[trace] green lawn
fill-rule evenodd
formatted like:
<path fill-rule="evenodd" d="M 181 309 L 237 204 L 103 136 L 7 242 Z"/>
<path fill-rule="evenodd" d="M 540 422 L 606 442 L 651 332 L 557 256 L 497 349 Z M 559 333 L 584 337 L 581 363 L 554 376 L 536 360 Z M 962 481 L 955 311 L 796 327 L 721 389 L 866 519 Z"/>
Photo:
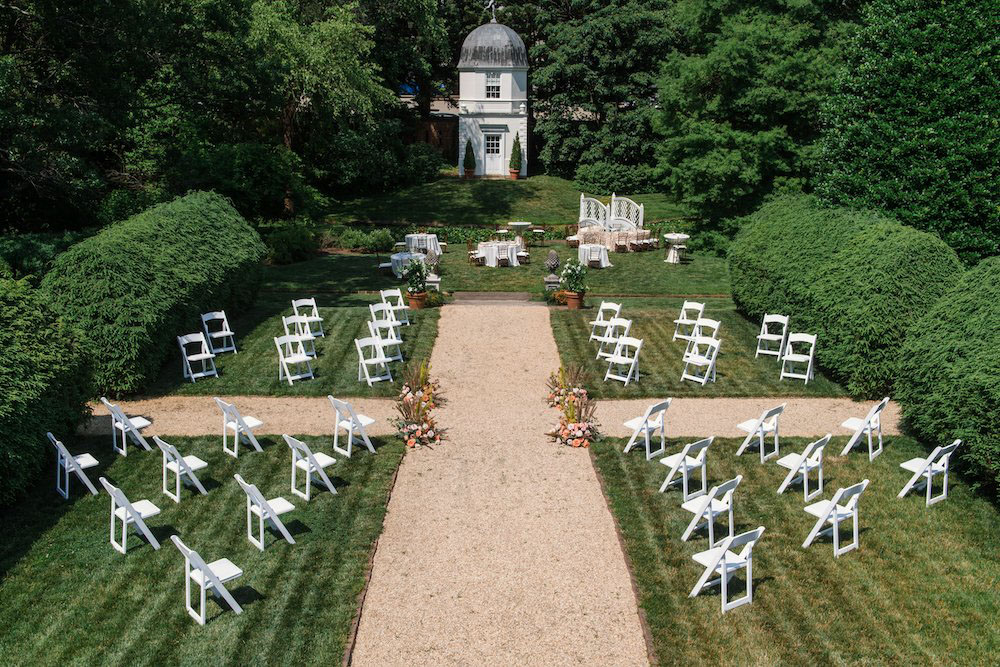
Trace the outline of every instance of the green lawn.
<path fill-rule="evenodd" d="M 722 341 L 717 362 L 717 381 L 702 386 L 690 381 L 681 382 L 684 341 L 671 341 L 674 330 L 673 320 L 678 316 L 682 299 L 622 299 L 622 316 L 633 321 L 631 335 L 644 340 L 639 363 L 641 378 L 639 383 L 630 383 L 627 388 L 620 382 L 603 380 L 607 367 L 606 360 L 596 361 L 597 344 L 589 342 L 590 328 L 589 322 L 595 318 L 601 299 L 587 296 L 587 308 L 578 311 L 552 310 L 550 314 L 553 332 L 563 365 L 583 364 L 590 374 L 587 390 L 596 398 L 627 398 L 684 396 L 731 397 L 774 396 L 843 396 L 847 392 L 817 371 L 815 379 L 806 385 L 802 381 L 779 380 L 780 366 L 774 357 L 753 358 L 760 325 L 744 319 L 729 298 L 705 299 L 705 316 L 721 322 L 719 335 Z"/>
<path fill-rule="evenodd" d="M 716 256 L 696 254 L 687 262 L 677 265 L 663 263 L 663 251 L 651 252 L 611 254 L 612 268 L 589 271 L 587 283 L 593 296 L 616 294 L 640 295 L 729 295 L 728 277 L 725 260 Z M 330 254 L 296 264 L 266 267 L 267 289 L 337 293 L 353 291 L 385 289 L 403 284 L 391 276 L 379 275 L 376 271 L 376 255 Z M 543 279 L 548 273 L 544 262 L 550 250 L 555 250 L 563 263 L 568 257 L 576 257 L 576 250 L 568 247 L 562 242 L 547 241 L 545 245 L 530 246 L 531 264 L 515 267 L 492 268 L 469 265 L 464 244 L 456 244 L 441 256 L 442 289 L 446 291 L 504 291 L 540 293 L 543 288 Z"/>
<path fill-rule="evenodd" d="M 353 339 L 370 336 L 366 324 L 370 317 L 367 304 L 377 299 L 373 297 L 317 297 L 326 336 L 317 341 L 318 359 L 313 361 L 314 379 L 297 381 L 291 386 L 278 379 L 277 351 L 272 338 L 284 334 L 280 316 L 291 314 L 291 294 L 264 293 L 250 310 L 229 321 L 237 334 L 238 354 L 221 354 L 216 360 L 220 376 L 192 383 L 182 379 L 179 353 L 173 363 L 166 364 L 159 378 L 144 392 L 150 395 L 224 395 L 323 396 L 329 394 L 340 396 L 395 396 L 401 385 L 402 364 L 396 362 L 390 365 L 395 381 L 375 383 L 370 389 L 363 381 L 357 381 L 357 357 Z M 404 357 L 407 361 L 428 358 L 435 341 L 440 308 L 410 312 L 411 325 L 402 328 Z M 294 296 L 315 293 L 304 291 Z"/>
<path fill-rule="evenodd" d="M 109 477 L 131 500 L 150 499 L 162 512 L 146 522 L 162 545 L 160 551 L 131 536 L 127 555 L 121 555 L 109 545 L 109 498 L 104 492 L 93 498 L 73 479 L 71 502 L 64 502 L 52 488 L 48 475 L 27 499 L 3 511 L 4 536 L 0 548 L 0 663 L 33 665 L 92 664 L 340 664 L 373 545 L 381 530 L 391 481 L 403 455 L 403 444 L 395 439 L 378 441 L 378 455 L 358 452 L 349 460 L 338 456 L 332 475 L 339 494 L 317 493 L 308 503 L 289 493 L 290 452 L 280 437 L 262 438 L 263 453 L 244 453 L 237 461 L 222 453 L 219 437 L 168 439 L 184 454 L 196 454 L 210 464 L 199 476 L 210 492 L 206 497 L 184 490 L 178 506 L 160 492 L 161 458 L 159 452 L 134 453 L 126 459 L 111 455 L 105 438 L 79 440 L 72 448 L 95 453 L 102 466 L 89 471 L 95 485 L 100 474 Z M 209 600 L 207 625 L 200 628 L 184 609 L 183 558 L 168 537 L 177 534 L 208 561 L 228 557 L 245 573 L 228 587 L 245 610 L 240 616 Z M 236 472 L 259 487 L 266 497 L 285 496 L 296 508 L 282 517 L 298 544 L 290 545 L 269 531 L 264 554 L 247 541 L 244 495 L 232 476 Z M 304 437 L 311 447 L 332 453 L 328 437 Z"/>
<path fill-rule="evenodd" d="M 872 464 L 863 454 L 825 460 L 826 499 L 839 488 L 868 478 L 872 482 L 860 501 L 860 549 L 834 559 L 830 540 L 800 548 L 814 522 L 805 512 L 800 487 L 779 496 L 775 492 L 786 472 L 772 461 L 762 466 L 754 456 L 734 457 L 737 440 L 717 441 L 708 452 L 709 483 L 744 475 L 734 499 L 738 532 L 764 525 L 766 530 L 753 552 L 754 603 L 721 615 L 718 592 L 704 593 L 693 600 L 687 597 L 703 570 L 690 556 L 707 548 L 707 537 L 699 536 L 686 543 L 679 539 L 692 515 L 680 507 L 680 492 L 657 493 L 667 469 L 636 451 L 622 455 L 623 440 L 608 440 L 593 447 L 592 454 L 622 533 L 658 657 L 665 664 L 985 664 L 1000 651 L 1000 600 L 996 589 L 1000 574 L 1000 518 L 995 507 L 953 476 L 949 499 L 926 510 L 920 494 L 900 500 L 895 497 L 910 475 L 898 467 L 899 462 L 927 453 L 910 438 L 888 437 L 885 453 Z M 806 439 L 782 439 L 782 452 L 800 451 Z M 826 451 L 838 454 L 846 439 L 834 438 Z M 681 443 L 672 441 L 668 452 L 678 451 Z"/>
<path fill-rule="evenodd" d="M 327 221 L 341 224 L 354 223 L 473 226 L 502 224 L 514 220 L 525 220 L 544 225 L 558 225 L 575 224 L 578 218 L 580 192 L 571 181 L 551 176 L 540 175 L 516 181 L 504 180 L 462 179 L 455 177 L 444 177 L 437 181 L 372 196 L 343 201 L 334 206 Z M 661 194 L 619 193 L 645 205 L 645 223 L 679 218 L 687 215 L 686 210 Z"/>

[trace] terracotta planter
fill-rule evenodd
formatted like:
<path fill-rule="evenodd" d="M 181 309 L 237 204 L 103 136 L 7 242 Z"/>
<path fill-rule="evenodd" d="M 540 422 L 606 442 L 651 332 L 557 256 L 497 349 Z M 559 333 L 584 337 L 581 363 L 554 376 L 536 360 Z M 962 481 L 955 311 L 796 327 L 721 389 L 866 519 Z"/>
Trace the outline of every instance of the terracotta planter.
<path fill-rule="evenodd" d="M 583 304 L 584 294 L 583 292 L 566 292 L 566 301 L 568 309 L 573 310 L 577 310 L 581 308 Z"/>
<path fill-rule="evenodd" d="M 427 292 L 422 292 L 420 293 L 408 293 L 409 308 L 415 310 L 420 309 L 424 309 L 426 304 L 427 296 Z"/>
<path fill-rule="evenodd" d="M 472 169 L 466 169 L 464 170 L 465 178 L 471 178 L 475 177 L 475 170 L 474 168 Z"/>
<path fill-rule="evenodd" d="M 519 170 L 510 169 L 509 172 L 511 181 L 512 180 L 517 180 L 519 177 Z"/>

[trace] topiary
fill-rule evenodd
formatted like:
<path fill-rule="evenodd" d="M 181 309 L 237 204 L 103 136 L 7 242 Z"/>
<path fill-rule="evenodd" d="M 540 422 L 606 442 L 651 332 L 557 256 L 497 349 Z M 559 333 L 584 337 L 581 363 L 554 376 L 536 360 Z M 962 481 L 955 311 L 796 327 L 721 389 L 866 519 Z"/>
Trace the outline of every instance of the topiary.
<path fill-rule="evenodd" d="M 465 148 L 463 165 L 465 170 L 476 170 L 476 159 L 471 140 L 467 140 Z"/>
<path fill-rule="evenodd" d="M 1000 256 L 984 260 L 968 272 L 931 308 L 909 328 L 902 351 L 895 397 L 901 403 L 905 420 L 914 433 L 930 447 L 947 444 L 957 437 L 964 441 L 957 453 L 960 461 L 977 477 L 995 489 L 1000 483 L 1000 325 Z"/>
<path fill-rule="evenodd" d="M 515 139 L 512 148 L 509 165 L 509 169 L 512 171 L 520 171 L 522 166 L 522 150 L 519 135 L 515 135 Z"/>

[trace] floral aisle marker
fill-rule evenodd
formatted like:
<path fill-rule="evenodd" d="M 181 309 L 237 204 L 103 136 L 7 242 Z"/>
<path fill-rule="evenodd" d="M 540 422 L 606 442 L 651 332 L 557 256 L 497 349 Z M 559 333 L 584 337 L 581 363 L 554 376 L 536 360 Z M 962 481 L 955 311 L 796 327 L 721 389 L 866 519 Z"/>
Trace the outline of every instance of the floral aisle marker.
<path fill-rule="evenodd" d="M 588 396 L 587 391 L 582 386 L 586 378 L 586 372 L 582 366 L 568 368 L 563 367 L 551 374 L 547 384 L 549 392 L 546 400 L 549 406 L 558 408 L 560 412 L 559 421 L 555 428 L 547 434 L 557 443 L 574 447 L 587 447 L 599 438 L 599 424 L 595 418 L 596 402 Z"/>
<path fill-rule="evenodd" d="M 432 412 L 439 405 L 443 403 L 439 382 L 430 378 L 430 363 L 426 359 L 418 364 L 408 364 L 404 370 L 404 383 L 397 400 L 396 408 L 400 416 L 392 421 L 408 447 L 440 445 L 444 436 L 442 429 L 438 427 Z"/>

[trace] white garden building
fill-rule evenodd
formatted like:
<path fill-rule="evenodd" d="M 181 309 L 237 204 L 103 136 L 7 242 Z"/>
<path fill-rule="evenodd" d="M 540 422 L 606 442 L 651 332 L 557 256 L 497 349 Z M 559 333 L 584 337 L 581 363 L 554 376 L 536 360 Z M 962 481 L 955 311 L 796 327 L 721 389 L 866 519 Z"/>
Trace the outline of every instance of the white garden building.
<path fill-rule="evenodd" d="M 519 136 L 522 150 L 521 177 L 528 175 L 527 78 L 528 64 L 525 43 L 515 31 L 493 20 L 489 23 L 479 26 L 468 35 L 463 44 L 458 65 L 459 77 L 459 144 L 458 165 L 462 170 L 467 140 L 471 140 L 476 159 L 476 176 L 507 176 L 515 136 Z"/>

